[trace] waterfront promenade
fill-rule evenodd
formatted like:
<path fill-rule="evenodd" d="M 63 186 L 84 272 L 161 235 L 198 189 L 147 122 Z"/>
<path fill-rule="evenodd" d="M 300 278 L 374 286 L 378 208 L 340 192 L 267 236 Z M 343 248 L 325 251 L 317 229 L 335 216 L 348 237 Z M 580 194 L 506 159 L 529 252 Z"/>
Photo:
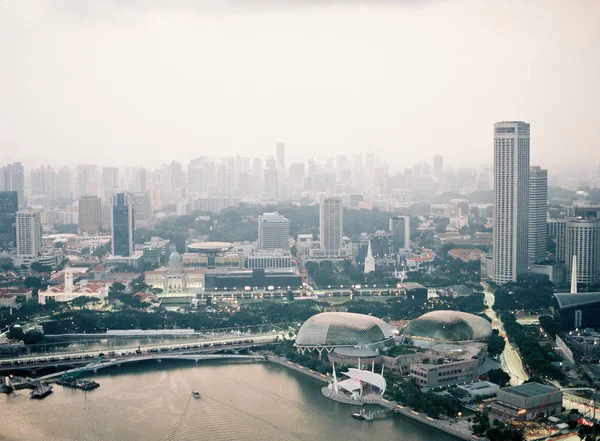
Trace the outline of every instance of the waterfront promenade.
<path fill-rule="evenodd" d="M 362 399 L 367 404 L 378 405 L 391 411 L 447 433 L 463 440 L 476 441 L 485 440 L 485 437 L 476 437 L 470 429 L 461 424 L 439 419 L 434 419 L 423 414 L 417 412 L 408 407 L 400 405 L 396 402 L 390 401 L 378 396 L 367 396 Z M 330 376 L 319 373 L 282 358 L 270 356 L 266 359 L 271 362 L 311 377 L 317 380 L 328 383 Z"/>

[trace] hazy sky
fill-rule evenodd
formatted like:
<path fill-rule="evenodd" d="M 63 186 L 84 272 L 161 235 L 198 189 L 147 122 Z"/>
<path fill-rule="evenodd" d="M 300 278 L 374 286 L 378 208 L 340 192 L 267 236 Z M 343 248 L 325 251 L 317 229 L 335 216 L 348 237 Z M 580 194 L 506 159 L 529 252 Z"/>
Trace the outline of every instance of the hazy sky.
<path fill-rule="evenodd" d="M 532 163 L 553 168 L 578 161 L 600 164 L 600 0 L 336 0 L 0 0 L 0 162 L 20 160 L 31 166 L 46 163 L 158 164 L 175 158 L 183 162 L 198 155 L 228 155 L 263 156 L 274 154 L 276 141 L 286 142 L 289 162 L 311 156 L 319 158 L 342 153 L 373 152 L 388 159 L 391 166 L 404 167 L 441 153 L 448 163 L 492 164 L 492 129 L 494 121 L 519 119 L 532 123 Z"/>

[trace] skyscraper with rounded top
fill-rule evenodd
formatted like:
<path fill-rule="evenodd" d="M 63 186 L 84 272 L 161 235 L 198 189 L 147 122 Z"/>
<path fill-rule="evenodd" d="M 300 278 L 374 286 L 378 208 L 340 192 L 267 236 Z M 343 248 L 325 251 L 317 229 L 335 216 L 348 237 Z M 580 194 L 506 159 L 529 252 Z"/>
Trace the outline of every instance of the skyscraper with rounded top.
<path fill-rule="evenodd" d="M 504 121 L 494 124 L 494 221 L 493 244 L 494 269 L 493 280 L 499 284 L 517 281 L 517 276 L 527 272 L 528 266 L 528 252 L 529 188 L 530 156 L 530 124 L 520 121 Z"/>

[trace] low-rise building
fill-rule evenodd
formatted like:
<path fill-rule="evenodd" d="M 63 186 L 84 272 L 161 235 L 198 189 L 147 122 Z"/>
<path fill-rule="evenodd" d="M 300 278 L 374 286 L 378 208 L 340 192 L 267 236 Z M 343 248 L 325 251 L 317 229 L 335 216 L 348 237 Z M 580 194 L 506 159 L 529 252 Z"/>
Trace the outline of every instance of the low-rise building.
<path fill-rule="evenodd" d="M 12 294 L 0 294 L 0 308 L 4 307 L 18 309 L 21 305 L 22 304 L 17 302 L 17 296 Z"/>
<path fill-rule="evenodd" d="M 40 290 L 38 294 L 38 301 L 41 305 L 50 302 L 66 302 L 71 301 L 78 297 L 88 297 L 103 300 L 108 296 L 109 284 L 97 283 L 87 283 L 87 280 L 83 280 L 78 284 L 74 284 L 73 279 L 73 273 L 70 268 L 66 268 L 64 272 L 64 284 L 60 285 L 49 286 L 46 290 Z"/>
<path fill-rule="evenodd" d="M 486 381 L 478 381 L 471 383 L 457 386 L 457 391 L 463 394 L 472 398 L 489 396 L 496 395 L 500 389 L 500 385 Z"/>
<path fill-rule="evenodd" d="M 539 416 L 548 417 L 562 412 L 562 404 L 563 392 L 555 388 L 534 382 L 510 387 L 500 389 L 497 394 L 497 400 L 492 403 L 492 413 L 496 414 L 505 419 L 511 419 L 515 418 L 521 421 L 531 420 Z"/>
<path fill-rule="evenodd" d="M 410 376 L 414 378 L 420 388 L 428 388 L 444 386 L 474 381 L 478 379 L 477 370 L 478 360 L 462 360 L 458 361 L 445 362 L 438 364 L 415 364 L 410 366 Z"/>
<path fill-rule="evenodd" d="M 143 251 L 135 251 L 132 255 L 126 256 L 112 255 L 105 259 L 104 264 L 106 267 L 110 267 L 127 266 L 138 269 L 143 269 L 144 255 Z"/>

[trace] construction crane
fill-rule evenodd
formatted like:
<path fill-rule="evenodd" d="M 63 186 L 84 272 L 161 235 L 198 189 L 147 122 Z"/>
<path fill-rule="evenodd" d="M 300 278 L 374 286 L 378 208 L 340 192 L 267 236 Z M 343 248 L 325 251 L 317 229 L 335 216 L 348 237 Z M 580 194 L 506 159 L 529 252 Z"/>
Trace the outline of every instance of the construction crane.
<path fill-rule="evenodd" d="M 91 362 L 80 368 L 66 373 L 62 375 L 61 380 L 62 381 L 72 381 L 80 375 L 86 371 L 93 366 L 101 362 L 104 358 L 104 356 L 99 356 L 98 358 Z"/>
<path fill-rule="evenodd" d="M 535 418 L 538 418 L 542 416 L 541 413 L 542 410 L 552 395 L 557 392 L 574 391 L 591 391 L 594 393 L 594 397 L 592 401 L 593 402 L 594 414 L 593 418 L 595 421 L 595 415 L 596 401 L 595 399 L 596 389 L 588 387 L 580 387 L 578 388 L 570 388 L 556 389 L 551 392 L 546 398 L 542 404 L 539 408 L 535 415 Z"/>

